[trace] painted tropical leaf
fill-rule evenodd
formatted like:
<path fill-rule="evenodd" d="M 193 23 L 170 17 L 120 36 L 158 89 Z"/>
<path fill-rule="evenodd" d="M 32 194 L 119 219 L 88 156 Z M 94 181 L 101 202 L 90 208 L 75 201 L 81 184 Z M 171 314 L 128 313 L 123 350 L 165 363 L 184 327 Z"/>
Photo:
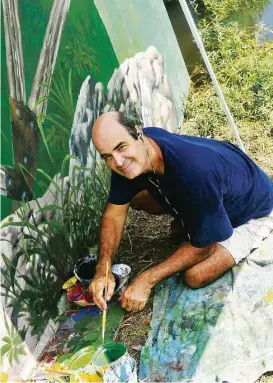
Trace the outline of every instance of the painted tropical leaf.
<path fill-rule="evenodd" d="M 11 338 L 6 336 L 2 338 L 2 342 L 3 341 L 7 343 L 10 344 L 13 342 L 11 342 Z"/>
<path fill-rule="evenodd" d="M 13 351 L 14 360 L 15 360 L 18 365 L 19 363 L 18 353 L 15 348 Z"/>
<path fill-rule="evenodd" d="M 25 351 L 23 346 L 20 346 L 22 347 L 18 348 L 17 352 L 19 353 L 17 354 L 23 355 L 27 355 Z"/>
<path fill-rule="evenodd" d="M 11 348 L 8 354 L 8 360 L 10 365 L 14 364 L 12 363 L 13 361 L 13 352 L 12 348 Z"/>
<path fill-rule="evenodd" d="M 13 325 L 11 324 L 10 328 L 11 338 L 15 337 L 14 336 L 15 330 Z"/>
<path fill-rule="evenodd" d="M 11 348 L 11 345 L 10 344 L 6 344 L 2 346 L 0 352 L 1 356 L 5 355 Z"/>
<path fill-rule="evenodd" d="M 22 341 L 20 334 L 17 334 L 14 340 L 14 345 L 17 345 L 23 342 Z"/>

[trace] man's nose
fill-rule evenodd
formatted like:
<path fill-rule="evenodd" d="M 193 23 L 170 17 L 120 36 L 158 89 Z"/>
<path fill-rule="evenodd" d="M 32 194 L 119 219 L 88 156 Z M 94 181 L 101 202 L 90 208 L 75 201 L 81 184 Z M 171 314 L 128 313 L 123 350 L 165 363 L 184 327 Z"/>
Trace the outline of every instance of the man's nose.
<path fill-rule="evenodd" d="M 116 165 L 116 166 L 121 167 L 123 165 L 124 159 L 122 155 L 118 153 L 114 153 L 116 154 L 113 154 L 113 158 Z"/>

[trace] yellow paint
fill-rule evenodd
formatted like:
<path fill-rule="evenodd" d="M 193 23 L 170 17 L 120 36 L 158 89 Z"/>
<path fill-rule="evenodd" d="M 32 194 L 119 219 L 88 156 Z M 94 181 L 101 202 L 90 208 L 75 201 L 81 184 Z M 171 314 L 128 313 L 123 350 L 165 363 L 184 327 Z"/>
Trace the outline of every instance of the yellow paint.
<path fill-rule="evenodd" d="M 66 290 L 71 288 L 72 287 L 74 286 L 77 281 L 77 278 L 74 276 L 72 277 L 63 284 L 62 289 Z"/>
<path fill-rule="evenodd" d="M 87 346 L 76 353 L 69 359 L 66 365 L 67 369 L 76 371 L 86 366 L 91 364 L 91 362 L 93 355 L 95 351 L 92 346 Z"/>
<path fill-rule="evenodd" d="M 264 297 L 264 301 L 265 303 L 269 303 L 273 302 L 273 289 L 269 289 L 265 295 Z"/>
<path fill-rule="evenodd" d="M 4 372 L 1 371 L 0 374 L 0 382 L 3 383 L 8 382 L 8 374 Z"/>
<path fill-rule="evenodd" d="M 78 374 L 71 377 L 70 382 L 70 383 L 74 383 L 91 382 L 103 382 L 103 379 L 100 377 L 95 373 L 91 374 L 79 373 Z"/>
<path fill-rule="evenodd" d="M 52 373 L 56 372 L 59 373 L 65 373 L 66 371 L 66 367 L 63 365 L 59 363 L 55 363 L 54 365 L 50 366 L 46 366 L 44 367 L 45 371 Z"/>

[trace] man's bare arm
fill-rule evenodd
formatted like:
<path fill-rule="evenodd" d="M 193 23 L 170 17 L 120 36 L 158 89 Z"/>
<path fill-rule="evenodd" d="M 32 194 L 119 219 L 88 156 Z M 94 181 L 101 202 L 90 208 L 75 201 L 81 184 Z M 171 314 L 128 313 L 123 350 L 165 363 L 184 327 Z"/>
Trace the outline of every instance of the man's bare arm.
<path fill-rule="evenodd" d="M 143 309 L 149 297 L 152 288 L 159 282 L 178 272 L 187 270 L 207 258 L 214 252 L 215 244 L 210 245 L 202 248 L 196 248 L 189 244 L 183 244 L 166 260 L 140 274 L 127 288 L 122 294 L 120 298 L 122 307 L 129 311 L 137 311 Z"/>
<path fill-rule="evenodd" d="M 108 261 L 109 266 L 108 289 L 107 300 L 109 300 L 113 294 L 115 286 L 115 281 L 111 269 L 112 262 L 118 248 L 123 233 L 125 221 L 128 213 L 129 204 L 123 205 L 108 204 L 103 215 L 100 233 L 99 252 L 99 256 L 95 275 L 91 283 L 90 288 L 93 294 L 93 299 L 100 309 L 106 308 L 106 303 L 103 298 L 103 293 L 105 285 L 105 280 L 106 266 Z"/>
<path fill-rule="evenodd" d="M 178 272 L 186 270 L 197 264 L 205 259 L 213 253 L 215 246 L 215 244 L 200 248 L 197 248 L 189 244 L 185 243 L 178 248 L 169 258 L 157 265 L 146 271 L 149 276 L 150 283 L 152 287 L 156 285 L 159 282 Z"/>
<path fill-rule="evenodd" d="M 129 205 L 130 204 L 122 205 L 107 204 L 106 210 L 103 215 L 101 227 L 100 231 L 99 250 L 98 268 L 105 267 L 108 261 L 110 266 L 117 250 L 122 237 L 125 221 L 128 213 Z"/>

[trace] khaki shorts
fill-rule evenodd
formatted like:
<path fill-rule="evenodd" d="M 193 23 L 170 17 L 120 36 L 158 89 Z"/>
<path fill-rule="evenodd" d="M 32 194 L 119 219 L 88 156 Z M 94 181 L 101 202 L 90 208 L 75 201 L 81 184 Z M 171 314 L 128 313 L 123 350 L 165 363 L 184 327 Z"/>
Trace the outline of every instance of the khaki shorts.
<path fill-rule="evenodd" d="M 234 259 L 236 264 L 246 257 L 255 249 L 259 248 L 263 240 L 268 237 L 270 233 L 273 229 L 273 210 L 269 215 L 269 216 L 257 219 L 253 219 L 246 223 L 234 229 L 231 237 L 224 241 L 219 243 L 228 250 Z"/>

